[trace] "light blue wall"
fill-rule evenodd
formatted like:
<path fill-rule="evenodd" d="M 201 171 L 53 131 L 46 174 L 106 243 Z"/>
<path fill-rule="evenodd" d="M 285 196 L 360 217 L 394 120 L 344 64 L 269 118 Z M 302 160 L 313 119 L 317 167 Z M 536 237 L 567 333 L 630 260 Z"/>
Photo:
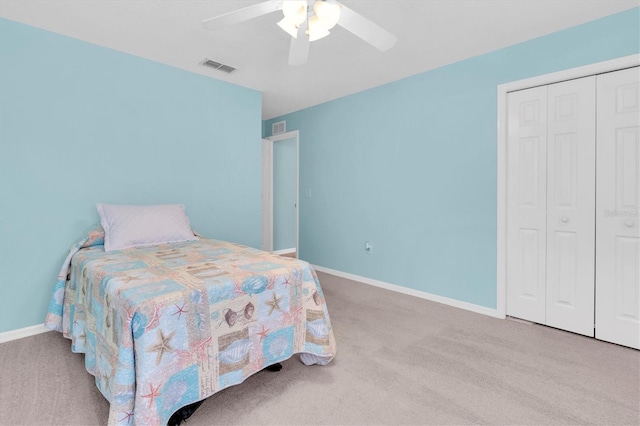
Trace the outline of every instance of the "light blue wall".
<path fill-rule="evenodd" d="M 401 80 L 363 92 L 267 121 L 263 128 L 269 132 L 273 121 L 287 120 L 287 129 L 300 131 L 300 192 L 311 191 L 312 198 L 300 197 L 300 257 L 314 264 L 492 308 L 496 308 L 496 197 L 497 85 L 507 82 L 633 54 L 640 52 L 640 8 L 625 12 Z M 369 239 L 375 247 L 372 254 L 365 254 L 363 243 Z"/>
<path fill-rule="evenodd" d="M 210 237 L 224 239 L 260 247 L 261 94 L 257 92 L 0 18 L 0 332 L 42 323 L 57 273 L 69 247 L 85 228 L 98 221 L 94 203 L 185 203 L 194 229 Z"/>

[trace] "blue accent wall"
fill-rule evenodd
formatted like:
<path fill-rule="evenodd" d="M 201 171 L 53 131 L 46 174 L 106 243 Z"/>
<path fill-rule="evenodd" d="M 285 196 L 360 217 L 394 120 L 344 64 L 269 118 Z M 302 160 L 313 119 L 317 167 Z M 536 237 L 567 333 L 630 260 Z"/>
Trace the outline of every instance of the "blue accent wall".
<path fill-rule="evenodd" d="M 4 19 L 0 19 L 0 332 L 42 323 L 57 274 L 68 249 L 87 227 L 99 221 L 94 205 L 98 202 L 129 204 L 184 203 L 193 228 L 208 237 L 230 240 L 256 247 L 260 245 L 261 144 L 261 93 Z"/>
<path fill-rule="evenodd" d="M 269 132 L 274 121 L 287 120 L 287 130 L 300 130 L 300 192 L 311 191 L 311 198 L 300 197 L 300 257 L 314 264 L 395 284 L 491 308 L 496 308 L 497 88 L 499 84 L 638 53 L 640 49 L 640 8 L 621 13 L 430 71 L 343 98 L 266 121 L 263 128 Z M 364 241 L 372 241 L 373 253 L 368 255 L 364 249 Z"/>

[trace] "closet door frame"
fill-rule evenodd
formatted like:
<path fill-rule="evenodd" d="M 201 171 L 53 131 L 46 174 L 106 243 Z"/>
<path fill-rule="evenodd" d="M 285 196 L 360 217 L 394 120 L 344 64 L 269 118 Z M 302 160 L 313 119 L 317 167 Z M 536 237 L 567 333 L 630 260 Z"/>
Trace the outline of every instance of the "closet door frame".
<path fill-rule="evenodd" d="M 497 87 L 497 294 L 496 309 L 498 318 L 506 318 L 506 305 L 507 237 L 507 143 L 508 138 L 507 119 L 507 94 L 511 92 L 560 82 L 637 66 L 640 66 L 640 55 L 636 54 L 566 70 L 502 84 Z"/>

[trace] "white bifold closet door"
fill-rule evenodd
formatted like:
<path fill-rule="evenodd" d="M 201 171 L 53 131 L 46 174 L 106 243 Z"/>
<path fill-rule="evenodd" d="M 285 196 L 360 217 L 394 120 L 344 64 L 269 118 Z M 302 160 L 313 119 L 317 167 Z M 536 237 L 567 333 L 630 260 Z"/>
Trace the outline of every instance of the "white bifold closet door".
<path fill-rule="evenodd" d="M 640 224 L 638 219 L 640 201 L 640 67 L 598 75 L 597 187 L 596 227 L 597 231 L 596 262 L 596 338 L 640 349 Z"/>
<path fill-rule="evenodd" d="M 516 317 L 587 335 L 593 336 L 594 317 L 595 161 L 595 76 L 514 92 L 508 95 L 507 199 L 507 314 Z"/>
<path fill-rule="evenodd" d="M 531 321 L 544 324 L 546 316 L 546 224 L 547 116 L 547 86 L 508 93 L 507 201 L 507 314 Z"/>
<path fill-rule="evenodd" d="M 548 145 L 547 168 L 547 249 L 546 264 L 547 270 L 546 325 L 590 336 L 594 336 L 594 323 L 595 205 L 596 107 L 596 77 L 592 76 L 548 85 Z"/>

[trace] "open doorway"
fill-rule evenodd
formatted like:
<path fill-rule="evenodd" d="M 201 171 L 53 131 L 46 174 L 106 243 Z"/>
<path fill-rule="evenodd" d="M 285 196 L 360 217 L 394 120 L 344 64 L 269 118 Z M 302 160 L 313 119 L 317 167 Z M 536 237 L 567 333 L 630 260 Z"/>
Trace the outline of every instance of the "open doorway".
<path fill-rule="evenodd" d="M 284 255 L 297 257 L 298 249 L 299 217 L 298 213 L 299 199 L 299 131 L 292 131 L 267 138 L 262 141 L 262 249 Z"/>

